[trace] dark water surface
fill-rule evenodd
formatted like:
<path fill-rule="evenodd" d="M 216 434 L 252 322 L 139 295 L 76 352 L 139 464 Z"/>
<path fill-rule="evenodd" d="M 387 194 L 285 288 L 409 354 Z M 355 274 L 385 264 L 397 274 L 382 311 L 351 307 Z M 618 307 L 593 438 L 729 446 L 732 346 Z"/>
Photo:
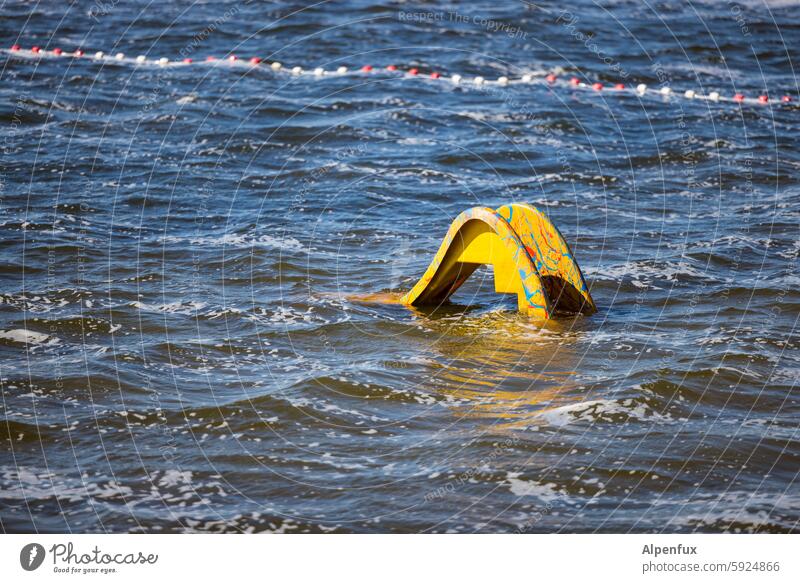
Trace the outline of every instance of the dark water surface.
<path fill-rule="evenodd" d="M 798 349 L 800 218 L 800 110 L 790 106 L 757 106 L 523 85 L 482 88 L 379 74 L 320 79 L 231 66 L 160 67 L 48 58 L 37 60 L 0 54 L 2 158 L 0 333 L 0 525 L 4 531 L 557 532 L 792 531 L 800 518 L 799 354 Z M 490 78 L 560 70 L 590 80 L 745 94 L 798 95 L 793 67 L 800 44 L 800 10 L 787 2 L 586 2 L 572 2 L 573 27 L 566 26 L 561 3 L 402 4 L 357 2 L 315 5 L 239 3 L 1 3 L 1 42 L 163 57 L 256 55 L 305 68 L 394 64 Z M 405 291 L 421 276 L 454 216 L 471 205 L 493 206 L 523 200 L 545 208 L 571 245 L 589 281 L 599 314 L 541 324 L 516 314 L 514 297 L 493 294 L 491 272 L 472 278 L 448 306 L 433 313 L 352 301 L 349 294 Z"/>

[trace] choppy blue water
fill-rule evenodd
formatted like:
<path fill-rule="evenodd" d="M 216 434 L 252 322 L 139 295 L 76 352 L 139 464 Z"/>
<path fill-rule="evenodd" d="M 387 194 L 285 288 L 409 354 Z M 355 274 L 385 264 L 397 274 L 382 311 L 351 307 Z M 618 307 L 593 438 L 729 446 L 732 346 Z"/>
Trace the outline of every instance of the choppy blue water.
<path fill-rule="evenodd" d="M 0 525 L 5 532 L 170 531 L 391 532 L 792 531 L 800 520 L 798 363 L 800 170 L 798 109 L 551 88 L 536 84 L 483 88 L 381 74 L 318 78 L 223 66 L 166 67 L 18 56 L 0 54 L 2 157 L 0 333 Z M 3 3 L 0 10 L 2 42 L 159 57 L 253 55 L 307 68 L 393 64 L 491 78 L 559 70 L 562 77 L 734 93 L 798 96 L 794 68 L 800 39 L 800 13 L 787 2 L 578 2 L 564 15 L 561 3 L 279 3 Z M 515 313 L 515 298 L 493 294 L 491 272 L 476 276 L 445 307 L 433 313 L 351 301 L 349 294 L 406 291 L 424 271 L 454 216 L 472 205 L 496 205 L 525 200 L 546 210 L 572 246 L 601 312 L 593 316 L 537 323 Z"/>

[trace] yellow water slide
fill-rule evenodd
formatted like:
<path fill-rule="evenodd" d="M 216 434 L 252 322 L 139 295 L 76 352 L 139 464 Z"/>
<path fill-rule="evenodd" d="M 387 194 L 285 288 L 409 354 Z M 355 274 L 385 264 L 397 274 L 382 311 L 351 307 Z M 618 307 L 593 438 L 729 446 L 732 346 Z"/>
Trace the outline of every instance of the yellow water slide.
<path fill-rule="evenodd" d="M 519 311 L 537 318 L 548 319 L 558 312 L 591 314 L 597 311 L 587 285 L 568 245 L 559 231 L 541 211 L 529 204 L 513 203 L 494 210 L 487 207 L 475 207 L 462 212 L 452 223 L 433 260 L 419 281 L 401 300 L 403 304 L 416 306 L 440 304 L 453 294 L 480 265 L 493 265 L 495 292 L 517 294 Z"/>

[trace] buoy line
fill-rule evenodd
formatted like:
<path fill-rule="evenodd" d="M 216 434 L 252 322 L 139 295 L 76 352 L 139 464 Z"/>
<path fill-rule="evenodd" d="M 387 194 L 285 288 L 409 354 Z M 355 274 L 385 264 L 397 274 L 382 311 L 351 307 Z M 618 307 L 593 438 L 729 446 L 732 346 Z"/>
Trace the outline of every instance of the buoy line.
<path fill-rule="evenodd" d="M 306 68 L 298 66 L 288 67 L 277 61 L 268 61 L 258 57 L 242 58 L 232 54 L 224 57 L 210 56 L 197 60 L 191 58 L 171 59 L 164 57 L 155 59 L 142 55 L 131 58 L 120 52 L 108 54 L 102 51 L 90 52 L 79 49 L 70 52 L 57 48 L 49 50 L 34 46 L 27 50 L 16 44 L 2 51 L 13 55 L 39 59 L 46 58 L 68 58 L 136 66 L 147 65 L 163 67 L 175 67 L 199 65 L 217 66 L 222 65 L 244 68 L 257 68 L 295 76 L 310 76 L 316 78 L 379 74 L 415 79 L 425 79 L 460 86 L 500 86 L 536 84 L 594 91 L 614 95 L 658 96 L 669 99 L 674 98 L 715 102 L 724 102 L 762 106 L 777 104 L 794 108 L 794 99 L 789 95 L 784 95 L 779 99 L 771 99 L 767 93 L 750 98 L 739 92 L 729 96 L 716 91 L 703 93 L 690 89 L 678 91 L 665 84 L 650 88 L 646 83 L 627 84 L 620 83 L 605 85 L 600 82 L 587 82 L 575 76 L 562 78 L 554 72 L 534 74 L 530 73 L 517 77 L 500 76 L 496 79 L 490 79 L 480 76 L 466 76 L 457 74 L 445 75 L 435 71 L 422 72 L 416 67 L 405 68 L 392 64 L 378 68 L 368 64 L 354 69 L 343 66 L 329 70 L 320 67 Z"/>

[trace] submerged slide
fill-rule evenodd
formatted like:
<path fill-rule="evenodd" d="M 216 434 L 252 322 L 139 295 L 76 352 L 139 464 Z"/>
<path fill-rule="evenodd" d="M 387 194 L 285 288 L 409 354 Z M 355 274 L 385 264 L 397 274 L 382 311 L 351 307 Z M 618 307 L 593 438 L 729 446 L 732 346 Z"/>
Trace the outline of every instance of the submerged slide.
<path fill-rule="evenodd" d="M 583 276 L 568 245 L 558 230 L 542 212 L 529 204 L 515 203 L 493 210 L 487 207 L 475 207 L 462 212 L 452 223 L 437 253 L 421 279 L 400 301 L 408 306 L 437 305 L 447 300 L 480 265 L 493 265 L 495 292 L 517 294 L 519 311 L 537 318 L 548 319 L 557 313 L 594 313 L 596 309 Z"/>

